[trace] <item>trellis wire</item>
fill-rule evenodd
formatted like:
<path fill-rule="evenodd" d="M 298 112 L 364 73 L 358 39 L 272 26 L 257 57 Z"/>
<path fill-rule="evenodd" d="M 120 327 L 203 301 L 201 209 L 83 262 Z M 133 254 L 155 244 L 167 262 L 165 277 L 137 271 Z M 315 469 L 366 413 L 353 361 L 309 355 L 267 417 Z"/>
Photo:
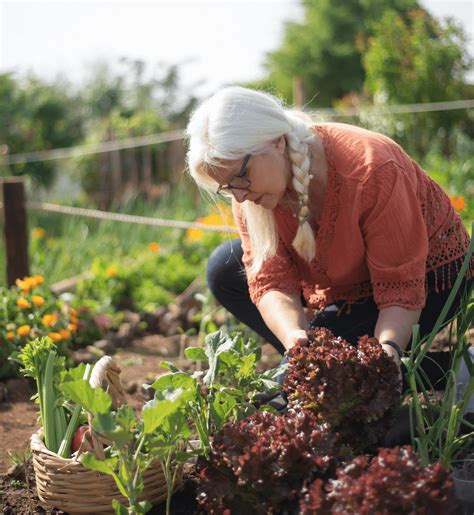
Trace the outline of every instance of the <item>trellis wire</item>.
<path fill-rule="evenodd" d="M 114 221 L 164 227 L 187 229 L 198 229 L 219 232 L 231 233 L 237 231 L 237 227 L 228 226 L 210 225 L 198 222 L 191 222 L 171 220 L 135 215 L 130 215 L 83 208 L 64 206 L 56 204 L 41 202 L 27 201 L 25 204 L 28 209 L 38 210 L 76 216 L 80 216 L 104 220 Z M 4 206 L 0 202 L 0 207 Z"/>

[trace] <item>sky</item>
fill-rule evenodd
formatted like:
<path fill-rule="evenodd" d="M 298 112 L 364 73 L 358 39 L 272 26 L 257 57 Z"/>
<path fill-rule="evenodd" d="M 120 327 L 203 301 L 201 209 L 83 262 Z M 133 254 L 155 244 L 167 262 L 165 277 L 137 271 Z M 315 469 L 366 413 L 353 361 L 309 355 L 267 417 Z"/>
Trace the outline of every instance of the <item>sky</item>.
<path fill-rule="evenodd" d="M 279 47 L 284 33 L 285 21 L 302 20 L 303 10 L 297 0 L 149 0 L 145 1 L 77 0 L 0 0 L 0 72 L 14 71 L 21 76 L 30 70 L 43 79 L 53 80 L 59 72 L 78 85 L 86 80 L 92 63 L 100 59 L 107 60 L 119 68 L 118 59 L 122 56 L 146 61 L 149 72 L 160 63 L 170 64 L 182 63 L 182 85 L 193 90 L 198 97 L 208 96 L 221 86 L 234 82 L 256 80 L 264 75 L 263 65 L 266 53 Z M 421 0 L 422 5 L 437 17 L 452 16 L 463 26 L 470 39 L 469 50 L 474 57 L 474 0 Z"/>

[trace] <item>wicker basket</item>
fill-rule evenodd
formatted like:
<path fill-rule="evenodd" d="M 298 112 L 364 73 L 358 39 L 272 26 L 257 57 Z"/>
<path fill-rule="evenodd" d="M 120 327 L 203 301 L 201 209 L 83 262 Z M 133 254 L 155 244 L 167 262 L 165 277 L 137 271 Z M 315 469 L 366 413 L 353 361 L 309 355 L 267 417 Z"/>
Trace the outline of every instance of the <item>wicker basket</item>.
<path fill-rule="evenodd" d="M 43 503 L 52 508 L 58 508 L 71 514 L 87 513 L 92 514 L 113 514 L 112 500 L 117 499 L 126 506 L 128 502 L 120 493 L 112 476 L 86 468 L 77 460 L 63 458 L 47 449 L 42 439 L 40 430 L 31 436 L 31 446 L 38 496 Z M 124 403 L 124 393 L 119 377 L 120 369 L 111 357 L 105 356 L 95 366 L 90 380 L 91 386 L 102 386 L 105 379 L 107 386 L 107 390 L 113 399 L 114 407 Z M 167 495 L 166 483 L 160 460 L 156 460 L 144 471 L 143 476 L 144 489 L 139 498 L 140 501 L 147 500 L 153 504 L 157 504 L 165 500 Z M 175 486 L 175 490 L 181 487 L 182 468 L 180 467 Z M 105 374 L 94 373 L 99 370 L 105 370 Z"/>

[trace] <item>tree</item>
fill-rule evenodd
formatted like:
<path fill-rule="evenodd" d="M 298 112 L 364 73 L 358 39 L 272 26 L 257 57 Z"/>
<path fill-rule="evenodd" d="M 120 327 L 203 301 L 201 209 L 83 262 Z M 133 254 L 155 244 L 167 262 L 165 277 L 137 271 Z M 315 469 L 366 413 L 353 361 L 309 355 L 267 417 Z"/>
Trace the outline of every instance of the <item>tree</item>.
<path fill-rule="evenodd" d="M 11 74 L 2 74 L 0 78 L 0 111 L 2 118 L 0 133 L 3 144 L 7 146 L 8 154 L 13 154 L 67 147 L 78 143 L 83 138 L 82 121 L 78 106 L 78 99 L 69 93 L 67 84 L 59 82 L 51 85 L 32 76 L 27 77 L 23 82 L 15 81 Z M 38 186 L 49 187 L 55 179 L 55 161 L 43 161 L 11 165 L 3 168 L 2 174 L 17 175 L 27 175 L 31 177 L 33 182 L 33 187 Z"/>
<path fill-rule="evenodd" d="M 405 13 L 411 8 L 417 6 L 417 0 L 346 0 L 342 3 L 329 0 L 303 0 L 305 13 L 303 22 L 287 22 L 283 44 L 279 49 L 268 54 L 265 65 L 268 75 L 262 84 L 270 85 L 282 95 L 289 103 L 292 99 L 293 77 L 302 77 L 309 107 L 322 107 L 331 105 L 335 100 L 351 92 L 361 91 L 365 77 L 361 56 L 365 41 L 373 32 L 373 24 L 381 18 L 386 10 L 390 8 L 400 13 Z"/>
<path fill-rule="evenodd" d="M 365 90 L 373 99 L 374 103 L 379 105 L 436 102 L 465 99 L 469 98 L 469 90 L 463 79 L 472 62 L 466 51 L 466 37 L 461 28 L 451 19 L 439 22 L 423 10 L 412 10 L 405 19 L 393 11 L 387 11 L 379 22 L 374 25 L 374 34 L 369 38 L 366 52 L 363 59 L 366 75 L 364 86 Z M 381 121 L 384 132 L 397 136 L 398 140 L 403 139 L 406 147 L 417 155 L 421 155 L 427 151 L 433 141 L 441 139 L 443 152 L 449 156 L 453 149 L 455 128 L 467 127 L 469 120 L 466 110 L 452 110 L 426 113 L 387 116 Z M 417 134 L 416 139 L 411 136 Z"/>

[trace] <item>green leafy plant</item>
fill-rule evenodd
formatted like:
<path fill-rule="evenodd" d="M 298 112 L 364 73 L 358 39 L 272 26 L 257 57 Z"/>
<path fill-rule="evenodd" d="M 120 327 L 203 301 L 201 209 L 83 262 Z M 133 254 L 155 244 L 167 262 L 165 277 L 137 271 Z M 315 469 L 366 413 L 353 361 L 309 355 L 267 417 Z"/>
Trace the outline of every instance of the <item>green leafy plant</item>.
<path fill-rule="evenodd" d="M 257 372 L 256 365 L 260 357 L 260 349 L 257 349 L 253 340 L 245 340 L 240 333 L 229 335 L 221 330 L 208 335 L 205 339 L 206 348 L 190 347 L 184 350 L 186 357 L 206 366 L 206 371 L 197 371 L 192 375 L 182 372 L 169 362 L 159 363 L 169 369 L 170 373 L 159 377 L 149 388 L 155 389 L 155 399 L 167 399 L 176 395 L 176 391 L 184 391 L 179 398 L 187 404 L 194 427 L 198 434 L 201 444 L 201 453 L 207 455 L 211 448 L 210 436 L 230 420 L 238 421 L 256 412 L 255 400 L 258 393 L 275 393 L 280 385 L 273 379 L 281 372 L 282 367 L 262 373 Z"/>
<path fill-rule="evenodd" d="M 128 499 L 129 504 L 127 508 L 116 499 L 112 502 L 116 513 L 139 514 L 147 512 L 151 506 L 149 502 L 138 500 L 144 488 L 143 474 L 153 461 L 161 459 L 168 490 L 167 513 L 169 513 L 171 496 L 177 477 L 177 463 L 187 456 L 184 451 L 190 431 L 186 422 L 185 405 L 179 399 L 179 395 L 175 393 L 175 400 L 153 401 L 145 405 L 142 412 L 142 418 L 138 418 L 130 405 L 122 405 L 114 410 L 111 397 L 100 388 L 92 388 L 84 378 L 61 382 L 61 389 L 66 397 L 87 412 L 92 421 L 93 437 L 98 434 L 100 442 L 107 441 L 110 445 L 98 455 L 89 452 L 82 456 L 82 465 L 112 476 L 121 494 Z"/>
<path fill-rule="evenodd" d="M 31 377 L 36 381 L 37 389 L 37 397 L 40 408 L 40 418 L 44 433 L 44 441 L 48 450 L 54 452 L 58 451 L 67 428 L 66 414 L 62 405 L 62 399 L 58 387 L 60 374 L 65 366 L 65 358 L 57 355 L 56 346 L 50 338 L 45 337 L 34 340 L 25 345 L 17 357 L 23 375 Z"/>
<path fill-rule="evenodd" d="M 474 240 L 472 240 L 463 264 L 446 303 L 431 333 L 421 340 L 419 336 L 419 326 L 414 326 L 411 354 L 402 359 L 407 369 L 407 378 L 411 393 L 410 416 L 412 445 L 417 451 L 424 466 L 439 461 L 443 467 L 449 467 L 458 454 L 471 442 L 474 435 L 474 425 L 464 418 L 465 407 L 474 393 L 474 368 L 468 351 L 470 344 L 465 335 L 474 322 L 474 304 L 472 298 L 468 298 L 462 302 L 461 308 L 451 320 L 447 320 L 447 316 L 470 262 L 474 249 Z M 421 362 L 427 355 L 442 324 L 456 321 L 455 340 L 450 367 L 446 375 L 446 385 L 443 397 L 437 402 L 433 402 L 428 392 L 434 387 L 421 369 Z M 468 370 L 470 379 L 462 395 L 458 395 L 457 377 L 463 360 Z M 460 435 L 461 423 L 472 430 L 469 434 Z M 454 331 L 452 324 L 450 334 Z"/>

